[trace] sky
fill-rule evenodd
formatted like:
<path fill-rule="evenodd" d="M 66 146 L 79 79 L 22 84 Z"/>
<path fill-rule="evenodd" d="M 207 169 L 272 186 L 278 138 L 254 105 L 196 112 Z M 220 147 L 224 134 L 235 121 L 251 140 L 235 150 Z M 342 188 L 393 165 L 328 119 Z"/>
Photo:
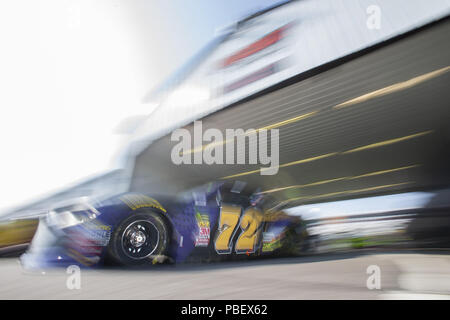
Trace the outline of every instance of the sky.
<path fill-rule="evenodd" d="M 0 36 L 2 40 L 0 54 L 0 83 L 2 90 L 0 97 L 0 144 L 1 148 L 0 167 L 0 212 L 35 199 L 118 166 L 117 156 L 126 141 L 126 136 L 117 133 L 117 128 L 125 118 L 151 113 L 150 106 L 142 102 L 146 94 L 171 74 L 214 37 L 217 30 L 256 10 L 275 4 L 280 1 L 256 0 L 229 0 L 225 1 L 195 0 L 151 0 L 8 0 L 0 2 Z"/>

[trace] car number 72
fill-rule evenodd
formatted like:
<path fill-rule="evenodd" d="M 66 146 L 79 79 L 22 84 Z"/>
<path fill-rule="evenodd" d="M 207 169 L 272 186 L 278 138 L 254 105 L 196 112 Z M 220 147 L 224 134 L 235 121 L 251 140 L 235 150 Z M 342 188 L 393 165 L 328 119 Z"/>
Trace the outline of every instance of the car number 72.
<path fill-rule="evenodd" d="M 218 235 L 217 235 L 214 243 L 216 252 L 220 254 L 231 254 L 233 245 L 232 240 L 239 228 L 240 230 L 240 235 L 236 241 L 235 248 L 235 253 L 254 253 L 257 249 L 262 229 L 263 215 L 261 211 L 253 207 L 249 207 L 242 213 L 242 207 L 226 204 L 222 204 L 220 211 L 220 216 L 218 226 Z"/>

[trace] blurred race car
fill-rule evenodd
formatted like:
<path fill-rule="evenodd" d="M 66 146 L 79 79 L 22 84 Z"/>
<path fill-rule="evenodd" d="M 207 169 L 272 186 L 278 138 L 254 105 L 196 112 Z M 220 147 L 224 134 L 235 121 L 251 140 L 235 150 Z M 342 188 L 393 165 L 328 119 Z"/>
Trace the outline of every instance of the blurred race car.
<path fill-rule="evenodd" d="M 37 228 L 38 223 L 38 219 L 19 219 L 13 220 L 0 221 L 0 256 L 11 254 L 15 254 L 17 252 L 23 252 L 23 250 L 31 241 L 34 235 Z"/>
<path fill-rule="evenodd" d="M 37 231 L 28 250 L 20 259 L 25 267 L 36 268 L 58 265 L 98 266 L 107 263 L 126 265 L 152 264 L 164 262 L 209 261 L 225 259 L 237 259 L 270 255 L 282 255 L 299 254 L 305 249 L 307 235 L 306 227 L 301 218 L 288 215 L 281 211 L 267 209 L 274 205 L 268 198 L 256 193 L 247 192 L 243 183 L 211 183 L 207 185 L 173 197 L 152 197 L 148 195 L 136 193 L 125 193 L 100 201 L 85 201 L 51 210 L 46 216 L 41 218 Z"/>

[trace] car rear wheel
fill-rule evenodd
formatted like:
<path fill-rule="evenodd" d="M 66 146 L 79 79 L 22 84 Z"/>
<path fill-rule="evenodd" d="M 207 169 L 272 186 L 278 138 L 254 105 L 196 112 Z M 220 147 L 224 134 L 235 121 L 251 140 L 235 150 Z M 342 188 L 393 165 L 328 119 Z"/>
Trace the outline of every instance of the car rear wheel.
<path fill-rule="evenodd" d="M 108 250 L 109 255 L 115 261 L 124 265 L 138 265 L 152 262 L 154 258 L 166 254 L 169 241 L 169 229 L 162 217 L 156 212 L 147 210 L 147 211 L 136 212 L 120 223 L 113 233 Z"/>

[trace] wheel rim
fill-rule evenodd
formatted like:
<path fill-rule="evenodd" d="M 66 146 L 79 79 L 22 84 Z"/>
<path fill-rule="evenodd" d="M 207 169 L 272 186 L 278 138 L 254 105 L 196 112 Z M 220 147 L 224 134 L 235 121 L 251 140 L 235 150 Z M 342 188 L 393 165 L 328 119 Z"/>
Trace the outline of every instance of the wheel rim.
<path fill-rule="evenodd" d="M 156 226 L 152 222 L 145 220 L 137 220 L 129 224 L 125 229 L 122 235 L 122 240 L 121 242 L 123 251 L 129 258 L 137 260 L 144 259 L 153 254 L 158 246 L 159 242 L 159 232 Z"/>

